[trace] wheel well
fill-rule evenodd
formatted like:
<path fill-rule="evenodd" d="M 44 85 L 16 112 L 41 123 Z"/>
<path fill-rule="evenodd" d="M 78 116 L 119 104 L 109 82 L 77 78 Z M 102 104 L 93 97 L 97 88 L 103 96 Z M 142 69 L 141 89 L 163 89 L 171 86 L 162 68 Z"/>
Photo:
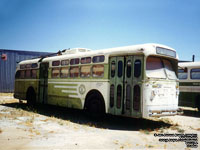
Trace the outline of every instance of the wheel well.
<path fill-rule="evenodd" d="M 33 92 L 35 95 L 35 91 L 33 87 L 31 87 L 33 86 L 29 87 L 26 93 L 26 100 L 31 93 L 32 96 Z"/>
<path fill-rule="evenodd" d="M 101 93 L 97 90 L 92 90 L 88 92 L 85 99 L 84 109 L 87 109 L 89 105 L 89 97 L 94 94 L 98 96 L 100 99 L 102 107 L 103 105 L 103 110 L 105 113 L 105 102 L 103 97 Z"/>

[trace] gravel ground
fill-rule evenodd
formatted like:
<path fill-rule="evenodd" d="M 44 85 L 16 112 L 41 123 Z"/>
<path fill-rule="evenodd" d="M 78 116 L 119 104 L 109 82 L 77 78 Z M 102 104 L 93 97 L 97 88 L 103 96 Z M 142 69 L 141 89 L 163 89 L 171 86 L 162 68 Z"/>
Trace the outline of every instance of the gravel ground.
<path fill-rule="evenodd" d="M 51 106 L 44 106 L 40 105 L 34 108 L 28 107 L 25 102 L 19 103 L 19 101 L 13 98 L 13 93 L 4 94 L 6 93 L 0 93 L 0 150 L 52 150 L 75 149 L 200 149 L 200 144 L 195 148 L 191 148 L 187 147 L 185 142 L 162 142 L 158 139 L 179 139 L 179 135 L 194 134 L 191 136 L 197 136 L 198 142 L 200 143 L 200 116 L 195 109 L 189 108 L 184 108 L 184 114 L 170 117 L 153 118 L 148 120 L 144 119 L 137 119 L 112 116 L 108 115 L 102 120 L 95 121 L 90 119 L 82 111 Z"/>

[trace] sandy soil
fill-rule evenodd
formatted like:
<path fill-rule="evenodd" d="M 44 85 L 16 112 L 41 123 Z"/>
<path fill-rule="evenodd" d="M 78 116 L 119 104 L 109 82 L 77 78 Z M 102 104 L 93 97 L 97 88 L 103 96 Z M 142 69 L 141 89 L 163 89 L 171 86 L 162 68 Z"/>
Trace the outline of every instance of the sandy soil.
<path fill-rule="evenodd" d="M 106 116 L 103 120 L 91 121 L 83 111 L 69 109 L 52 106 L 43 106 L 41 105 L 34 108 L 28 107 L 25 102 L 21 103 L 18 100 L 14 99 L 12 93 L 6 94 L 0 93 L 0 150 L 44 150 L 83 149 L 200 149 L 200 143 L 198 148 L 187 148 L 186 143 L 184 142 L 162 142 L 158 139 L 177 139 L 178 134 L 182 135 L 189 134 L 193 134 L 198 136 L 198 144 L 200 141 L 200 116 L 195 109 L 189 108 L 184 108 L 184 115 L 168 117 L 154 118 L 148 120 L 144 119 L 138 119 L 110 116 Z M 167 137 L 157 137 L 164 135 Z M 170 136 L 165 134 L 171 134 L 171 138 Z"/>

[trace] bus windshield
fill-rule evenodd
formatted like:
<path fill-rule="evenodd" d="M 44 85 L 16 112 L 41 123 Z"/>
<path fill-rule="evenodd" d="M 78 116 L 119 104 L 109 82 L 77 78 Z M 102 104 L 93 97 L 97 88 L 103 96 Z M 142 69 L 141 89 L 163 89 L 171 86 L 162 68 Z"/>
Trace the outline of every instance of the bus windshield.
<path fill-rule="evenodd" d="M 147 58 L 146 71 L 147 77 L 154 78 L 162 78 L 167 79 L 165 78 L 173 79 L 177 79 L 177 77 L 175 71 L 172 66 L 172 64 L 169 60 L 157 57 L 155 57 L 151 56 Z"/>

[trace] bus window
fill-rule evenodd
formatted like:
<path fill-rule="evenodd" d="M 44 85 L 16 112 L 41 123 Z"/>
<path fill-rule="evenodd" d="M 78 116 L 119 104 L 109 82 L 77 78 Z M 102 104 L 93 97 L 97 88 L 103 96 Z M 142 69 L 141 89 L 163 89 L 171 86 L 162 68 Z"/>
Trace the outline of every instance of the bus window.
<path fill-rule="evenodd" d="M 52 68 L 52 78 L 59 78 L 60 74 L 60 69 L 58 68 Z"/>
<path fill-rule="evenodd" d="M 37 76 L 37 70 L 33 69 L 32 71 L 31 69 L 31 78 L 36 78 Z"/>
<path fill-rule="evenodd" d="M 26 70 L 25 73 L 25 78 L 31 78 L 31 70 Z"/>
<path fill-rule="evenodd" d="M 187 79 L 188 75 L 188 69 L 186 68 L 182 69 L 178 69 L 178 78 L 181 80 Z"/>
<path fill-rule="evenodd" d="M 103 77 L 104 75 L 104 65 L 94 65 L 92 69 L 93 78 L 94 77 Z"/>
<path fill-rule="evenodd" d="M 141 94 L 140 90 L 140 86 L 139 85 L 135 85 L 133 90 L 134 94 L 133 99 L 133 109 L 137 111 L 139 110 L 140 104 L 140 92 Z"/>
<path fill-rule="evenodd" d="M 81 64 L 86 64 L 91 63 L 91 57 L 83 57 L 85 58 L 81 58 Z"/>
<path fill-rule="evenodd" d="M 91 70 L 91 66 L 81 66 L 80 73 L 82 78 L 83 77 L 90 77 Z"/>
<path fill-rule="evenodd" d="M 20 78 L 24 78 L 25 76 L 25 72 L 26 71 L 22 70 L 20 72 Z"/>
<path fill-rule="evenodd" d="M 126 74 L 127 72 L 127 77 L 130 78 L 131 76 L 131 72 L 132 70 L 131 67 L 132 69 L 131 64 L 131 60 L 128 60 L 127 63 L 127 70 Z"/>
<path fill-rule="evenodd" d="M 25 67 L 26 68 L 28 69 L 31 68 L 31 64 L 26 64 Z"/>
<path fill-rule="evenodd" d="M 110 107 L 112 108 L 114 105 L 114 85 L 111 85 L 110 88 Z"/>
<path fill-rule="evenodd" d="M 163 59 L 163 61 L 165 68 L 166 73 L 168 78 L 171 79 L 177 79 L 177 78 L 174 68 L 173 70 L 172 64 L 169 60 Z"/>
<path fill-rule="evenodd" d="M 131 86 L 128 84 L 126 87 L 126 110 L 130 110 L 131 94 Z"/>
<path fill-rule="evenodd" d="M 20 65 L 20 69 L 25 69 L 25 65 Z"/>
<path fill-rule="evenodd" d="M 76 67 L 70 67 L 70 77 L 78 77 L 79 75 L 79 67 L 78 66 Z"/>
<path fill-rule="evenodd" d="M 134 63 L 134 77 L 138 77 L 136 78 L 140 77 L 141 73 L 141 60 L 136 60 Z"/>
<path fill-rule="evenodd" d="M 74 58 L 76 59 L 71 59 L 70 61 L 70 65 L 80 64 L 79 63 L 79 58 Z"/>
<path fill-rule="evenodd" d="M 31 68 L 37 68 L 38 66 L 38 64 L 37 63 L 33 63 L 31 66 Z"/>
<path fill-rule="evenodd" d="M 93 63 L 95 63 L 104 62 L 105 58 L 106 57 L 102 55 L 100 56 L 94 56 L 93 59 Z"/>
<path fill-rule="evenodd" d="M 118 76 L 119 78 L 122 77 L 123 67 L 123 63 L 124 62 L 120 61 L 118 63 Z"/>
<path fill-rule="evenodd" d="M 123 86 L 119 85 L 117 87 L 117 108 L 121 108 L 121 103 L 122 91 L 122 87 Z"/>
<path fill-rule="evenodd" d="M 166 77 L 163 65 L 161 59 L 157 57 L 151 57 L 151 56 L 147 58 L 146 65 L 146 73 L 148 77 L 159 78 L 166 78 Z"/>
<path fill-rule="evenodd" d="M 61 63 L 62 67 L 63 66 L 69 65 L 69 60 L 62 60 Z"/>
<path fill-rule="evenodd" d="M 116 66 L 115 65 L 115 61 L 112 61 L 111 66 L 111 77 L 114 77 L 115 76 L 115 72 Z"/>
<path fill-rule="evenodd" d="M 198 68 L 194 69 L 191 69 L 190 75 L 191 79 L 200 79 L 200 69 Z"/>
<path fill-rule="evenodd" d="M 69 73 L 69 68 L 68 67 L 64 67 L 60 69 L 60 74 L 61 78 L 65 78 L 68 77 Z"/>
<path fill-rule="evenodd" d="M 53 61 L 52 64 L 52 66 L 59 66 L 60 65 L 60 61 Z"/>

